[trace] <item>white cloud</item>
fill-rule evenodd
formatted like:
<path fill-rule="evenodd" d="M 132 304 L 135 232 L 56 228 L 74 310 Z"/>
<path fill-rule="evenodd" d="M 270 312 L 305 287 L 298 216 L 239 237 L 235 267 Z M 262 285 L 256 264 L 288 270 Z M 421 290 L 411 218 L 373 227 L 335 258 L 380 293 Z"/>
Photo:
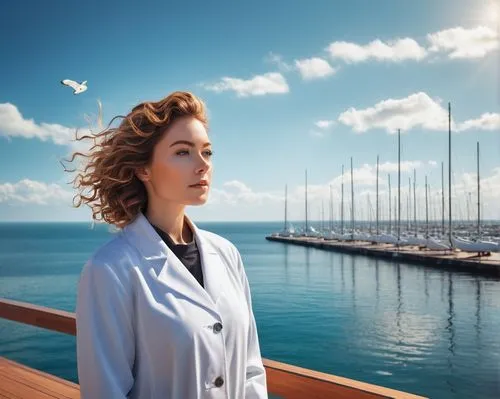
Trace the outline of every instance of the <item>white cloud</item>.
<path fill-rule="evenodd" d="M 351 171 L 349 166 L 345 164 L 344 174 L 340 174 L 323 184 L 308 184 L 308 198 L 313 201 L 324 201 L 328 202 L 330 197 L 330 185 L 332 188 L 332 197 L 337 204 L 341 197 L 341 193 L 342 179 L 344 183 L 344 199 L 350 198 Z M 353 168 L 353 180 L 356 193 L 360 193 L 360 189 L 364 194 L 375 191 L 366 188 L 374 188 L 377 181 L 376 176 L 376 163 L 372 164 L 366 164 Z M 379 180 L 380 192 L 382 193 L 387 183 L 387 173 L 392 173 L 397 172 L 398 168 L 397 162 L 385 162 L 379 164 Z M 426 163 L 422 161 L 417 160 L 415 161 L 401 161 L 401 168 L 402 173 L 412 174 L 414 169 L 419 169 Z M 298 202 L 303 201 L 304 195 L 304 186 L 300 186 L 293 190 L 289 191 L 293 193 L 291 201 Z M 355 194 L 358 198 L 360 194 Z M 408 177 L 405 177 L 405 183 Z"/>
<path fill-rule="evenodd" d="M 252 192 L 252 190 L 242 182 L 235 180 L 232 181 L 226 182 L 223 185 L 223 186 L 230 189 L 234 189 L 238 192 L 247 194 Z"/>
<path fill-rule="evenodd" d="M 448 29 L 427 35 L 427 38 L 431 45 L 429 51 L 436 53 L 437 52 L 446 53 L 451 59 L 466 58 L 472 59 L 475 58 L 482 58 L 499 47 L 499 38 L 496 31 L 488 27 L 483 26 L 470 29 L 459 27 Z"/>
<path fill-rule="evenodd" d="M 357 212 L 367 215 L 367 200 L 366 196 L 370 195 L 373 207 L 375 206 L 376 164 L 365 164 L 353 169 L 353 175 L 355 198 Z M 495 167 L 489 175 L 481 178 L 481 197 L 484 219 L 500 219 L 500 209 L 498 205 L 500 198 L 500 167 Z M 308 199 L 311 205 L 311 210 L 314 218 L 322 202 L 325 204 L 325 214 L 327 214 L 331 185 L 336 216 L 339 217 L 338 210 L 341 193 L 342 174 L 340 174 L 324 184 L 308 184 Z M 466 192 L 472 192 L 475 196 L 476 178 L 475 173 L 464 173 L 460 178 L 458 183 L 453 183 L 452 187 L 453 207 L 453 218 L 465 218 L 464 211 L 466 207 Z M 387 205 L 388 185 L 387 172 L 393 173 L 391 180 L 392 192 L 395 196 L 397 192 L 397 175 L 395 179 L 394 173 L 397 169 L 397 163 L 387 162 L 380 165 L 379 188 L 381 217 L 387 218 Z M 303 219 L 304 185 L 289 188 L 289 211 Z M 406 213 L 406 199 L 408 191 L 408 176 L 412 176 L 413 168 L 425 168 L 426 164 L 430 164 L 435 161 L 409 161 L 402 163 L 402 172 L 406 173 L 402 183 L 403 213 Z M 344 174 L 344 195 L 345 217 L 349 218 L 350 190 L 350 168 L 346 166 Z M 423 179 L 420 175 L 417 186 L 418 213 L 421 218 L 425 211 L 423 203 L 425 197 Z M 429 202 L 441 198 L 440 181 L 430 189 Z"/>
<path fill-rule="evenodd" d="M 294 70 L 298 71 L 304 80 L 311 80 L 324 78 L 333 75 L 339 70 L 331 66 L 328 61 L 322 58 L 316 57 L 295 60 L 293 65 L 284 61 L 281 55 L 271 52 L 263 59 L 267 62 L 277 66 L 281 72 L 289 72 Z"/>
<path fill-rule="evenodd" d="M 312 129 L 309 131 L 309 135 L 316 138 L 323 138 L 327 136 L 328 134 L 328 129 L 336 124 L 336 122 L 331 120 L 321 120 L 316 122 L 315 123 L 315 127 L 318 129 Z M 316 130 L 319 129 L 321 130 Z"/>
<path fill-rule="evenodd" d="M 368 164 L 364 163 L 361 167 L 353 168 L 353 180 L 356 185 L 376 185 L 376 164 Z M 389 173 L 393 173 L 398 171 L 398 162 L 384 162 L 379 164 L 379 183 L 385 181 L 385 176 L 382 174 Z M 415 161 L 401 161 L 401 171 L 404 173 L 408 173 L 413 171 L 413 169 L 418 169 L 422 167 L 423 163 L 422 161 L 417 160 Z M 342 179 L 342 174 L 341 174 L 328 183 L 340 187 Z M 344 183 L 350 182 L 350 169 L 346 167 L 344 173 Z"/>
<path fill-rule="evenodd" d="M 311 58 L 295 60 L 295 65 L 304 80 L 308 80 L 319 79 L 327 77 L 335 74 L 337 70 L 330 65 L 326 60 L 316 57 Z"/>
<path fill-rule="evenodd" d="M 379 39 L 374 40 L 367 44 L 360 44 L 344 41 L 334 41 L 325 49 L 333 59 L 341 59 L 348 63 L 357 63 L 372 60 L 381 61 L 400 62 L 409 60 L 420 61 L 425 59 L 431 54 L 443 54 L 452 59 L 471 59 L 484 57 L 499 48 L 500 43 L 498 34 L 494 29 L 484 26 L 478 26 L 474 28 L 455 27 L 427 34 L 427 40 L 430 45 L 427 49 L 412 38 L 398 38 L 393 40 L 383 41 Z"/>
<path fill-rule="evenodd" d="M 337 59 L 339 58 L 349 63 L 354 63 L 363 62 L 372 59 L 379 61 L 384 61 L 401 62 L 407 60 L 414 60 L 419 61 L 423 59 L 427 56 L 427 51 L 413 39 L 409 38 L 403 38 L 384 42 L 377 39 L 365 45 L 360 45 L 352 42 L 338 41 L 331 43 L 326 49 L 332 58 Z"/>
<path fill-rule="evenodd" d="M 284 61 L 282 56 L 278 54 L 272 53 L 274 52 L 269 52 L 269 54 L 263 59 L 267 62 L 277 66 L 281 71 L 286 72 L 293 70 L 293 66 L 289 64 Z"/>
<path fill-rule="evenodd" d="M 373 165 L 365 164 L 357 168 L 353 168 L 353 179 L 354 185 L 358 186 L 363 185 L 376 185 L 376 168 L 373 167 Z M 349 169 L 346 169 L 344 176 L 344 183 L 350 183 L 351 174 Z M 338 185 L 339 180 L 342 176 L 341 175 L 335 180 Z"/>
<path fill-rule="evenodd" d="M 423 166 L 421 161 L 401 161 L 400 165 L 402 173 L 403 172 L 409 172 L 419 168 Z M 385 163 L 381 163 L 379 166 L 379 171 L 382 172 L 397 172 L 398 170 L 398 163 L 386 162 Z"/>
<path fill-rule="evenodd" d="M 482 219 L 500 219 L 500 208 L 498 205 L 500 202 L 500 167 L 494 167 L 489 175 L 480 178 Z M 466 193 L 470 192 L 472 195 L 472 200 L 474 203 L 477 199 L 477 174 L 473 172 L 467 172 L 458 177 L 457 182 L 452 187 L 452 196 L 454 199 L 454 212 L 463 211 L 456 216 L 463 218 L 467 216 L 466 212 L 467 206 L 467 198 Z M 471 208 L 472 214 L 472 218 L 477 217 L 475 205 Z"/>
<path fill-rule="evenodd" d="M 323 129 L 327 129 L 335 125 L 336 123 L 335 121 L 331 120 L 320 120 L 316 122 L 315 123 L 315 124 L 318 128 Z"/>
<path fill-rule="evenodd" d="M 0 136 L 11 138 L 17 137 L 30 138 L 37 138 L 43 141 L 50 140 L 59 145 L 67 145 L 74 138 L 76 129 L 70 128 L 57 124 L 41 123 L 37 123 L 32 119 L 25 119 L 16 106 L 10 103 L 0 104 Z"/>
<path fill-rule="evenodd" d="M 212 84 L 207 84 L 201 85 L 207 90 L 213 91 L 218 93 L 226 91 L 234 91 L 238 97 L 258 96 L 270 94 L 283 94 L 289 92 L 289 88 L 286 80 L 281 73 L 273 72 L 261 75 L 257 75 L 247 80 L 229 77 L 223 77 L 218 83 Z"/>
<path fill-rule="evenodd" d="M 429 160 L 428 163 L 429 165 L 433 167 L 436 166 L 437 166 L 437 162 L 433 160 Z"/>
<path fill-rule="evenodd" d="M 53 212 L 57 212 L 57 209 L 63 206 L 71 207 L 73 203 L 73 198 L 76 193 L 72 191 L 73 189 L 72 184 L 67 184 L 68 188 L 56 183 L 46 183 L 28 179 L 24 179 L 14 183 L 0 183 L 0 206 L 21 206 L 25 205 L 50 207 Z M 214 188 L 211 191 L 207 205 L 212 209 L 218 209 L 223 214 L 228 205 L 238 208 L 239 207 L 261 211 L 263 206 L 279 206 L 283 201 L 283 195 L 270 192 L 258 192 L 253 190 L 244 183 L 237 180 L 225 182 L 221 189 Z M 237 213 L 234 220 L 238 220 Z"/>
<path fill-rule="evenodd" d="M 484 130 L 500 130 L 500 113 L 483 113 L 479 118 L 475 119 L 468 120 L 464 122 L 458 124 L 457 129 L 459 131 L 463 131 L 471 129 Z"/>
<path fill-rule="evenodd" d="M 264 192 L 255 192 L 243 182 L 236 180 L 223 183 L 223 189 L 213 189 L 209 198 L 209 204 L 216 204 L 239 205 L 261 205 L 264 203 L 283 201 L 283 197 L 272 193 Z"/>
<path fill-rule="evenodd" d="M 212 189 L 207 205 L 203 207 L 192 207 L 188 213 L 197 220 L 276 220 L 282 218 L 284 202 L 283 192 L 258 192 L 239 180 L 233 180 L 223 184 L 221 189 Z M 81 220 L 89 220 L 89 215 L 71 207 L 73 194 L 61 184 L 51 184 L 25 179 L 15 183 L 0 183 L 0 211 L 7 209 L 8 213 L 11 206 L 26 206 L 30 209 L 43 209 L 47 220 L 54 220 L 65 211 L 67 220 L 75 220 L 76 214 L 81 213 Z M 325 208 L 325 218 L 329 215 L 330 186 L 332 186 L 335 218 L 339 219 L 339 207 L 341 195 L 341 184 L 342 176 L 338 175 L 323 184 L 309 184 L 310 218 L 317 218 L 323 201 Z M 375 202 L 376 164 L 362 164 L 353 170 L 356 206 L 357 212 L 367 215 L 367 195 L 371 196 L 372 216 Z M 496 167 L 489 173 L 485 173 L 481 180 L 481 199 L 484 219 L 500 218 L 500 167 Z M 471 192 L 474 199 L 477 181 L 475 173 L 463 173 L 452 186 L 454 218 L 466 218 L 466 193 Z M 288 215 L 291 220 L 302 220 L 304 216 L 304 185 L 293 186 L 288 186 Z M 387 172 L 394 173 L 397 169 L 397 163 L 393 162 L 380 163 L 380 175 L 379 186 L 381 218 L 387 218 Z M 350 190 L 350 169 L 346 165 L 344 177 L 345 218 L 349 218 Z M 408 174 L 403 180 L 405 184 L 413 168 L 424 168 L 435 161 L 403 161 L 402 170 Z M 422 178 L 419 174 L 417 194 L 419 218 L 423 216 L 424 209 L 422 205 L 424 196 Z M 430 198 L 440 198 L 440 183 L 432 188 Z M 397 181 L 392 180 L 392 189 L 396 191 Z M 407 184 L 402 197 L 407 195 Z"/>
<path fill-rule="evenodd" d="M 496 205 L 498 211 L 498 204 L 500 200 L 500 167 L 493 168 L 493 172 L 490 176 L 482 178 L 480 183 L 482 188 L 483 197 L 486 192 L 486 197 L 490 199 L 496 199 L 494 205 Z"/>
<path fill-rule="evenodd" d="M 71 151 L 87 152 L 90 148 L 92 144 L 88 139 L 76 141 L 75 136 L 78 130 L 78 137 L 80 138 L 85 135 L 91 135 L 103 129 L 101 109 L 98 114 L 96 122 L 92 116 L 85 115 L 89 128 L 72 128 L 60 125 L 61 124 L 38 123 L 31 119 L 25 119 L 16 106 L 10 103 L 4 103 L 0 105 L 0 137 L 13 138 L 38 139 L 42 141 L 51 141 L 55 144 L 65 146 L 69 146 Z"/>
<path fill-rule="evenodd" d="M 73 196 L 72 192 L 64 188 L 57 184 L 49 184 L 28 179 L 24 179 L 14 183 L 6 183 L 0 184 L 0 203 L 6 203 L 10 205 L 32 204 L 41 205 L 68 204 L 69 206 L 72 202 Z"/>
<path fill-rule="evenodd" d="M 351 127 L 354 132 L 361 133 L 374 129 L 383 129 L 392 134 L 397 133 L 398 129 L 406 131 L 416 128 L 438 131 L 448 131 L 448 111 L 441 104 L 441 100 L 432 98 L 424 92 L 419 92 L 400 99 L 389 99 L 381 101 L 371 107 L 364 109 L 357 109 L 352 107 L 340 114 L 338 118 L 339 122 Z M 455 123 L 452 119 L 451 127 L 453 132 L 460 132 L 473 129 L 480 130 L 493 130 L 500 129 L 500 113 L 484 113 L 478 118 L 459 123 Z"/>
<path fill-rule="evenodd" d="M 430 97 L 424 92 L 420 92 L 401 99 L 389 99 L 381 101 L 373 106 L 365 109 L 357 109 L 352 107 L 340 114 L 338 118 L 339 122 L 351 127 L 355 132 L 360 133 L 377 128 L 384 129 L 390 133 L 396 133 L 398 129 L 405 130 L 409 130 L 416 127 L 432 130 L 443 130 L 447 129 L 448 123 L 448 113 L 441 105 L 439 100 L 435 100 Z"/>

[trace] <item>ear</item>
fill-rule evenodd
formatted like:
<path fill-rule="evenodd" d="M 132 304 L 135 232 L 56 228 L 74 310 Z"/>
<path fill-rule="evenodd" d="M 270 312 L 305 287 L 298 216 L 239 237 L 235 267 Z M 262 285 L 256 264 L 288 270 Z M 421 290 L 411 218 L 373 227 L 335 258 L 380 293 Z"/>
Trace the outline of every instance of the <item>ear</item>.
<path fill-rule="evenodd" d="M 136 169 L 135 174 L 139 180 L 140 180 L 143 182 L 149 181 L 150 179 L 150 173 L 149 168 L 145 167 L 141 167 Z"/>

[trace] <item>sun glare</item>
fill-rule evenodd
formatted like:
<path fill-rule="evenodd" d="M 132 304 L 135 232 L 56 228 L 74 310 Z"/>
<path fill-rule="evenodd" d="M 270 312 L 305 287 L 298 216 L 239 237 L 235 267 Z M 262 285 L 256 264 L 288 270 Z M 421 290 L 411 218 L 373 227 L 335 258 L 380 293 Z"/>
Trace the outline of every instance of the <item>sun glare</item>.
<path fill-rule="evenodd" d="M 489 0 L 485 5 L 481 11 L 480 16 L 481 22 L 490 26 L 495 27 L 499 26 L 500 20 L 500 16 L 499 18 L 500 10 L 500 2 L 495 0 Z"/>

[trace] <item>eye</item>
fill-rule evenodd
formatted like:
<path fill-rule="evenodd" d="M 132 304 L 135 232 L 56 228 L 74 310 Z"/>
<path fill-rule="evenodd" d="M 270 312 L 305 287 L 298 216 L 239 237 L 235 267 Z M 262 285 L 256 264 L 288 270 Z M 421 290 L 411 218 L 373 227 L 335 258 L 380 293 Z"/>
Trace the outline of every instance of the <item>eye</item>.
<path fill-rule="evenodd" d="M 188 155 L 189 153 L 189 151 L 185 150 L 180 150 L 176 152 L 176 155 L 182 156 L 184 155 Z"/>
<path fill-rule="evenodd" d="M 204 151 L 204 154 L 209 157 L 211 157 L 213 155 L 213 151 L 211 150 L 208 150 Z"/>

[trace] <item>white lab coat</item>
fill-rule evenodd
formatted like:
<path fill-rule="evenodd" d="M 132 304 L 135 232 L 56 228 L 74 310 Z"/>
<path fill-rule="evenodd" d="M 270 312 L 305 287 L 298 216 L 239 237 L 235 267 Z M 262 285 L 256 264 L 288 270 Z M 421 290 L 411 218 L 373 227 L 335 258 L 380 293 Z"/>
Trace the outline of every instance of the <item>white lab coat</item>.
<path fill-rule="evenodd" d="M 119 232 L 117 236 L 97 250 L 83 268 L 79 281 L 76 311 L 78 373 L 82 399 L 116 399 L 127 398 L 150 399 L 196 399 L 201 398 L 254 399 L 267 398 L 266 377 L 262 361 L 248 282 L 239 252 L 229 241 L 213 233 L 199 229 L 189 220 L 200 252 L 205 290 L 196 280 L 158 235 L 142 212 L 134 221 Z M 222 323 L 222 330 L 213 327 L 217 323 Z"/>

